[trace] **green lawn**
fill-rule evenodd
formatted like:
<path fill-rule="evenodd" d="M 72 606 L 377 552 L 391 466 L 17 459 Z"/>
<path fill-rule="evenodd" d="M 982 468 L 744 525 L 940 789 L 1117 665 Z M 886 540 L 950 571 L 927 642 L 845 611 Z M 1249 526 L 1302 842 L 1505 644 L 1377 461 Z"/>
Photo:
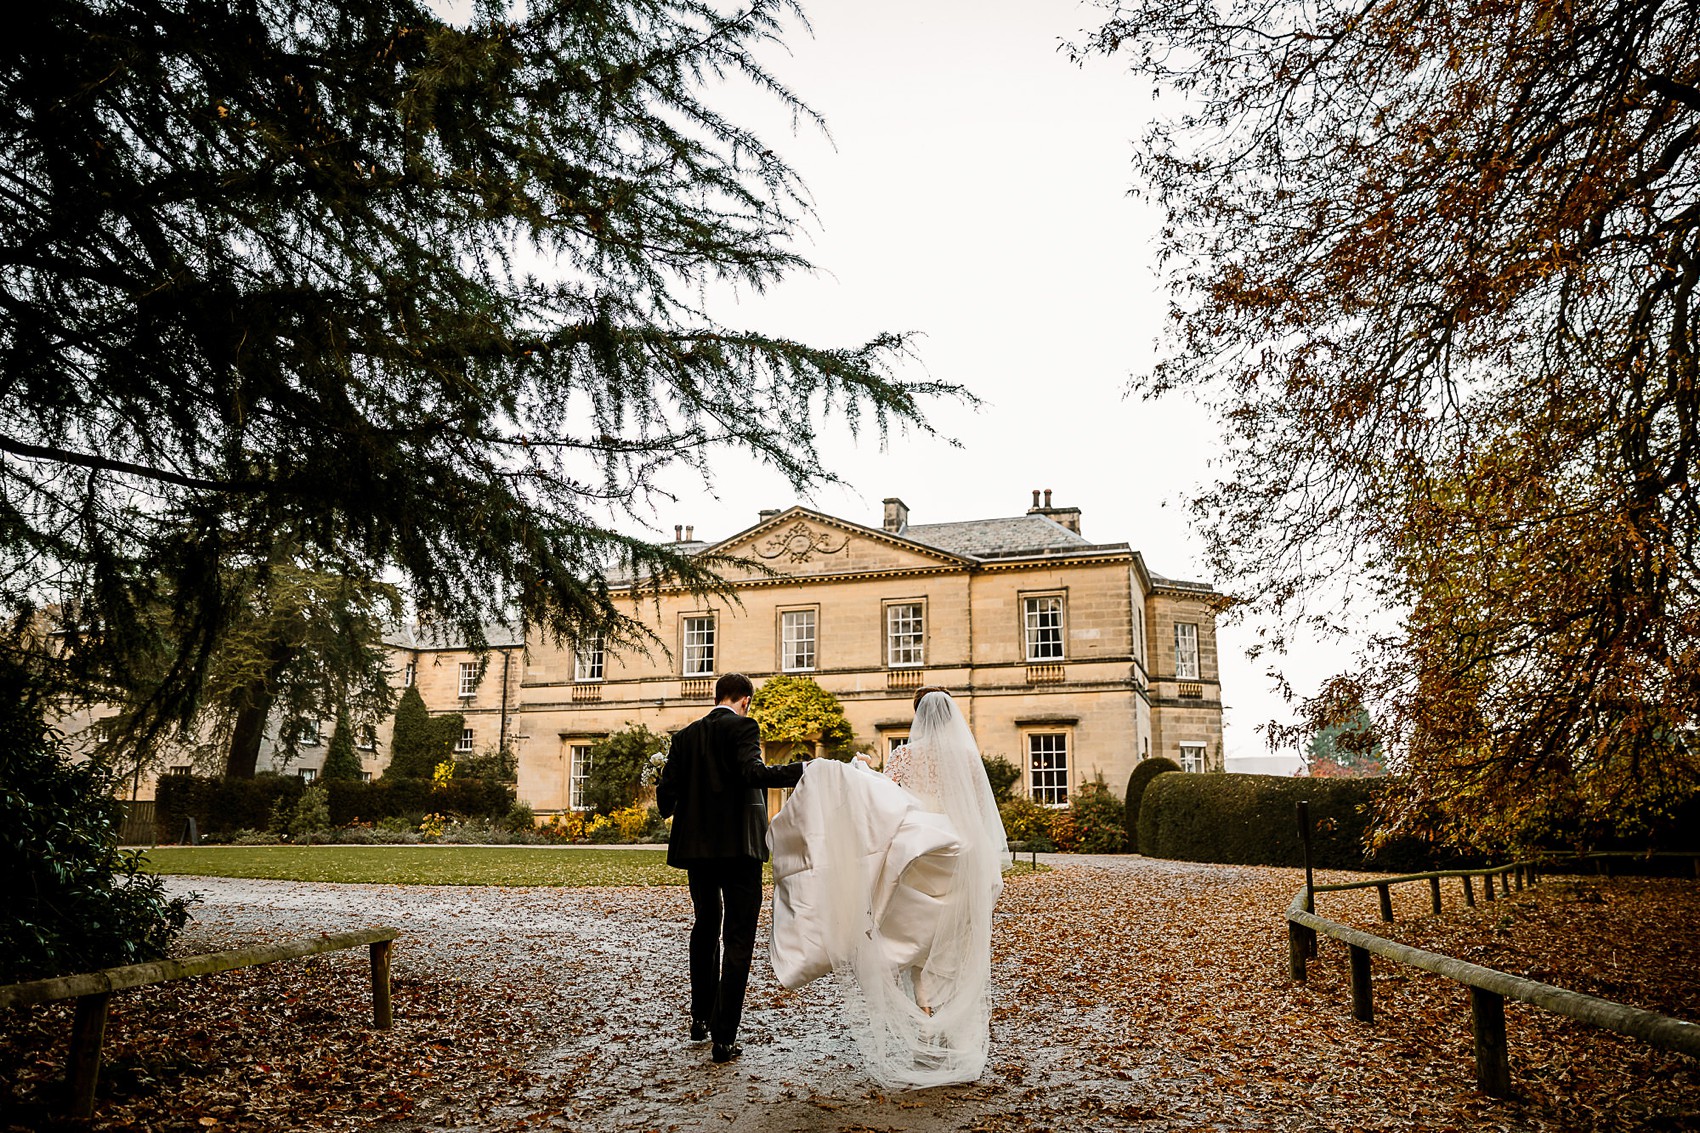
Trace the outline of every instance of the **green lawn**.
<path fill-rule="evenodd" d="M 627 850 L 459 845 L 455 846 L 271 846 L 249 847 L 158 847 L 145 852 L 146 869 L 158 874 L 299 880 L 303 881 L 443 885 L 557 886 L 572 887 L 683 885 L 687 875 L 665 865 L 665 848 Z"/>
<path fill-rule="evenodd" d="M 665 865 L 665 847 L 614 850 L 606 849 L 457 845 L 453 846 L 270 846 L 248 847 L 157 847 L 144 853 L 146 868 L 156 874 L 276 879 L 322 882 L 455 885 L 602 887 L 686 884 L 686 874 Z M 1032 872 L 1028 861 L 1005 866 L 1005 875 Z M 764 880 L 772 883 L 771 866 L 764 867 Z"/>

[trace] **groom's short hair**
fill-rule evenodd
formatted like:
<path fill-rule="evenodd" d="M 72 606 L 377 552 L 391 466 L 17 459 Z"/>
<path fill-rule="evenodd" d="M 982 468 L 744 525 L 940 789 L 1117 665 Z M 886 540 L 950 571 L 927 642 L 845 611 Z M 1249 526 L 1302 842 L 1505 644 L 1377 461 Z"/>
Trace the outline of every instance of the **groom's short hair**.
<path fill-rule="evenodd" d="M 753 695 L 754 689 L 753 683 L 746 675 L 734 672 L 722 674 L 718 679 L 715 688 L 715 700 L 717 704 L 737 701 Z"/>

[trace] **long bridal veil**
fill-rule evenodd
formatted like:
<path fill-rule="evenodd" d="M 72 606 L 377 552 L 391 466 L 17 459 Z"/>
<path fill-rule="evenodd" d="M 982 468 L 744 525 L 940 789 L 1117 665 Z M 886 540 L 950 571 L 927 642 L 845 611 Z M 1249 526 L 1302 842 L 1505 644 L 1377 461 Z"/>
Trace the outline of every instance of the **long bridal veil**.
<path fill-rule="evenodd" d="M 933 692 L 922 699 L 911 730 L 909 769 L 902 789 L 877 775 L 840 764 L 814 764 L 774 824 L 775 909 L 773 954 L 782 982 L 795 987 L 829 968 L 839 974 L 846 993 L 848 1019 L 871 1077 L 889 1088 L 913 1088 L 974 1081 L 983 1071 L 989 1044 L 990 925 L 1001 882 L 1004 831 L 971 731 L 951 697 Z M 813 949 L 823 952 L 812 960 L 800 954 Z"/>

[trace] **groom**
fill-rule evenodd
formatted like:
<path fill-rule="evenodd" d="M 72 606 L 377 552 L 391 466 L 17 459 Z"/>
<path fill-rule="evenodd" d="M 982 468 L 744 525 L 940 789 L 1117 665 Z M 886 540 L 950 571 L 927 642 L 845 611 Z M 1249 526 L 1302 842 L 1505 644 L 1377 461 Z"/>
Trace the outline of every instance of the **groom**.
<path fill-rule="evenodd" d="M 695 917 L 690 939 L 692 1041 L 713 1037 L 712 1061 L 727 1063 L 743 1053 L 736 1039 L 748 979 L 762 894 L 762 864 L 768 857 L 766 787 L 794 787 L 803 776 L 802 762 L 768 768 L 762 757 L 760 727 L 748 715 L 754 685 L 744 674 L 728 673 L 717 679 L 714 709 L 676 734 L 656 792 L 661 815 L 673 817 L 667 863 L 687 871 Z"/>

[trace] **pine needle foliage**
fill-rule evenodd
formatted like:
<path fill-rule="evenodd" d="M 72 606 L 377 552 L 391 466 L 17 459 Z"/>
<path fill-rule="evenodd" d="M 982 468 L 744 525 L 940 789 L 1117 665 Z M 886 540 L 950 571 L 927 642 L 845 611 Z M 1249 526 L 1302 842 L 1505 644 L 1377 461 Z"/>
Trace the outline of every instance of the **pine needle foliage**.
<path fill-rule="evenodd" d="M 421 2 L 372 0 L 306 7 L 291 0 L 46 0 L 15 12 L 0 77 L 0 529 L 0 606 L 50 615 L 62 639 L 60 683 L 151 690 L 131 722 L 138 736 L 188 720 L 211 659 L 240 611 L 243 573 L 266 560 L 283 531 L 315 569 L 352 579 L 399 579 L 421 606 L 476 648 L 487 624 L 520 619 L 561 639 L 643 648 L 659 645 L 610 599 L 609 572 L 717 592 L 716 563 L 620 531 L 651 518 L 661 474 L 680 465 L 704 476 L 723 453 L 779 470 L 799 489 L 833 478 L 817 460 L 817 422 L 827 414 L 856 429 L 925 428 L 922 404 L 955 387 L 898 377 L 902 335 L 831 347 L 727 326 L 702 307 L 713 288 L 761 291 L 809 265 L 791 249 L 809 212 L 803 186 L 774 149 L 711 103 L 722 84 L 751 85 L 807 124 L 816 118 L 757 61 L 800 13 L 792 0 L 727 7 L 691 0 L 475 3 L 467 21 L 449 24 Z"/>

